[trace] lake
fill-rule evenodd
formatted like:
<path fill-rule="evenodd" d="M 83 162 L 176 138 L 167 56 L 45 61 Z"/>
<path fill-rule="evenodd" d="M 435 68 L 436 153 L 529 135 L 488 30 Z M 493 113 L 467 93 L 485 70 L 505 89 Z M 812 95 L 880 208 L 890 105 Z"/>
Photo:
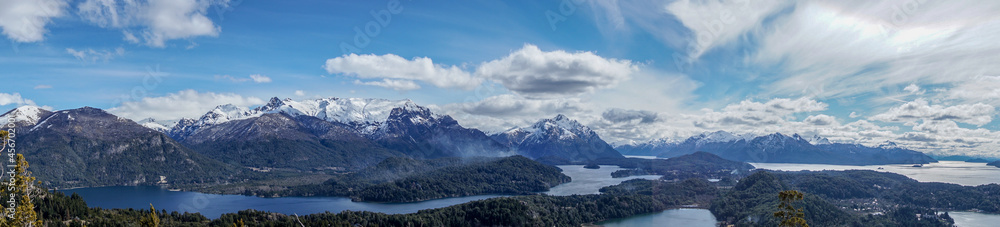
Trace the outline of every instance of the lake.
<path fill-rule="evenodd" d="M 638 215 L 626 218 L 616 219 L 598 223 L 596 224 L 608 227 L 648 226 L 674 226 L 697 227 L 715 227 L 717 222 L 716 218 L 708 209 L 672 209 L 664 211 L 650 214 Z"/>
<path fill-rule="evenodd" d="M 304 215 L 329 211 L 335 213 L 346 210 L 379 212 L 393 214 L 414 213 L 420 210 L 438 208 L 479 200 L 498 197 L 503 195 L 487 195 L 450 198 L 408 203 L 379 203 L 355 202 L 343 197 L 295 197 L 265 198 L 237 195 L 222 195 L 193 192 L 170 191 L 153 186 L 115 187 L 83 188 L 62 191 L 68 194 L 77 193 L 81 195 L 90 207 L 148 209 L 151 202 L 157 209 L 165 209 L 169 211 L 200 213 L 206 217 L 214 219 L 225 213 L 234 213 L 241 210 L 251 209 L 289 214 Z M 625 180 L 638 178 L 653 179 L 658 176 L 635 176 L 627 178 L 611 178 L 610 173 L 622 168 L 615 166 L 603 166 L 599 169 L 586 169 L 581 165 L 558 166 L 563 169 L 564 173 L 572 178 L 571 182 L 559 185 L 544 193 L 552 195 L 597 194 L 600 188 L 617 184 Z"/>
<path fill-rule="evenodd" d="M 624 181 L 632 179 L 656 179 L 661 176 L 653 175 L 633 176 L 622 178 L 612 178 L 611 173 L 615 171 L 623 169 L 617 166 L 609 165 L 601 165 L 599 169 L 589 169 L 583 168 L 583 165 L 557 165 L 562 169 L 564 174 L 572 178 L 571 182 L 558 185 L 552 188 L 548 191 L 543 193 L 550 195 L 563 196 L 578 194 L 598 194 L 600 188 L 612 185 L 617 185 Z"/>
<path fill-rule="evenodd" d="M 984 163 L 969 163 L 961 161 L 941 161 L 937 163 L 926 164 L 921 167 L 913 167 L 909 165 L 894 164 L 890 165 L 866 165 L 862 166 L 848 165 L 808 164 L 780 163 L 749 163 L 760 169 L 764 169 L 790 171 L 808 170 L 812 171 L 829 170 L 847 170 L 851 169 L 868 170 L 897 173 L 914 179 L 921 182 L 938 182 L 951 183 L 968 186 L 974 186 L 993 183 L 1000 183 L 1000 168 L 988 166 Z M 877 169 L 880 167 L 884 169 Z"/>
<path fill-rule="evenodd" d="M 409 203 L 380 203 L 354 202 L 344 197 L 296 197 L 264 198 L 249 196 L 208 194 L 193 192 L 170 191 L 154 186 L 119 186 L 115 187 L 83 188 L 62 191 L 68 194 L 77 193 L 81 195 L 90 207 L 148 209 L 151 202 L 157 209 L 165 209 L 169 211 L 200 213 L 206 217 L 214 219 L 225 213 L 234 213 L 241 210 L 251 209 L 289 214 L 297 214 L 301 215 L 317 213 L 328 211 L 335 213 L 346 210 L 379 212 L 392 214 L 409 213 L 414 213 L 420 210 L 445 207 L 477 200 L 499 197 L 501 195 L 484 195 L 441 199 Z"/>

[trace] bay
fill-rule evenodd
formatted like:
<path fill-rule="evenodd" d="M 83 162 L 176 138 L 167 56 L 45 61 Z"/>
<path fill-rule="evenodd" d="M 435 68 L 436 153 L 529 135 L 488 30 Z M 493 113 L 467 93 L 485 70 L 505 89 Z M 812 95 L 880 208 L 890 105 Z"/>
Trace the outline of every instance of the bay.
<path fill-rule="evenodd" d="M 674 226 L 697 227 L 714 227 L 717 223 L 716 217 L 707 209 L 669 209 L 661 212 L 634 216 L 626 218 L 616 219 L 598 223 L 596 224 L 608 227 L 647 226 Z"/>
<path fill-rule="evenodd" d="M 634 179 L 656 179 L 661 176 L 653 175 L 633 176 L 622 178 L 614 178 L 610 176 L 612 172 L 623 169 L 617 166 L 611 165 L 601 165 L 599 169 L 589 169 L 583 168 L 583 165 L 557 165 L 562 169 L 564 174 L 572 178 L 571 182 L 561 184 L 551 188 L 544 194 L 559 196 L 594 194 L 600 194 L 599 189 L 603 187 L 619 184 L 624 181 Z"/>

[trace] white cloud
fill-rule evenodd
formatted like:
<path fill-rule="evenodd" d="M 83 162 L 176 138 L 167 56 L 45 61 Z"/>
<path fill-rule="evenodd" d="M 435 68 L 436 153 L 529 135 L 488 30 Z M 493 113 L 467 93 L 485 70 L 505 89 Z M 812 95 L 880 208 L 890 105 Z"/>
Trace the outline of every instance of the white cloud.
<path fill-rule="evenodd" d="M 248 77 L 236 77 L 229 75 L 216 75 L 213 77 L 217 80 L 228 80 L 234 82 L 240 83 L 245 82 L 252 81 L 256 83 L 267 83 L 272 82 L 272 79 L 266 76 L 258 74 L 253 74 Z"/>
<path fill-rule="evenodd" d="M 610 87 L 622 81 L 629 79 L 632 74 L 639 70 L 637 66 L 629 60 L 607 59 L 590 52 L 581 52 L 571 53 L 560 50 L 548 52 L 544 52 L 534 45 L 527 44 L 521 49 L 512 53 L 504 58 L 484 63 L 477 68 L 476 74 L 497 81 L 513 92 L 530 97 L 559 97 L 572 96 L 592 92 L 596 89 Z"/>
<path fill-rule="evenodd" d="M 968 83 L 977 75 L 1000 75 L 1000 66 L 992 63 L 1000 60 L 1000 43 L 992 41 L 1000 39 L 1000 13 L 1000 2 L 964 1 L 836 1 L 818 0 L 798 2 L 791 13 L 778 16 L 761 31 L 755 34 L 760 45 L 750 58 L 749 63 L 757 65 L 780 65 L 783 77 L 764 88 L 777 94 L 801 94 L 825 97 L 843 97 L 866 93 L 877 93 L 886 88 L 901 87 L 911 84 L 960 85 Z"/>
<path fill-rule="evenodd" d="M 297 96 L 305 96 L 306 94 L 307 93 L 301 90 L 297 90 L 293 93 Z"/>
<path fill-rule="evenodd" d="M 820 115 L 812 115 L 807 117 L 803 122 L 808 123 L 814 125 L 824 126 L 825 125 L 831 125 L 836 123 L 837 122 L 835 117 L 823 114 L 818 114 Z"/>
<path fill-rule="evenodd" d="M 263 75 L 257 74 L 250 75 L 250 77 L 255 83 L 267 83 L 272 82 L 271 78 L 268 77 Z"/>
<path fill-rule="evenodd" d="M 0 93 L 0 106 L 3 106 L 11 104 L 22 105 L 35 105 L 35 102 L 31 100 L 23 98 L 19 93 Z"/>
<path fill-rule="evenodd" d="M 112 50 L 95 50 L 90 48 L 78 50 L 71 48 L 66 48 L 66 52 L 79 60 L 92 63 L 100 61 L 106 62 L 118 56 L 121 56 L 125 54 L 125 48 L 119 47 Z"/>
<path fill-rule="evenodd" d="M 41 84 L 36 86 L 35 85 L 34 89 L 51 89 L 52 87 L 51 85 L 47 85 Z"/>
<path fill-rule="evenodd" d="M 914 122 L 919 120 L 930 121 L 948 120 L 966 123 L 980 126 L 992 122 L 992 118 L 996 113 L 996 108 L 990 105 L 981 103 L 956 105 L 952 106 L 930 105 L 927 100 L 920 98 L 902 105 L 898 107 L 894 107 L 885 112 L 871 117 L 870 119 L 888 122 Z"/>
<path fill-rule="evenodd" d="M 254 97 L 245 97 L 237 94 L 227 93 L 200 92 L 192 90 L 185 90 L 159 97 L 146 97 L 141 100 L 132 102 L 125 102 L 116 107 L 109 109 L 109 112 L 119 116 L 135 120 L 138 120 L 151 117 L 158 120 L 170 121 L 182 118 L 197 118 L 219 105 L 230 104 L 238 106 L 248 107 L 254 105 L 265 104 L 264 100 Z"/>
<path fill-rule="evenodd" d="M 177 39 L 184 39 L 201 36 L 216 37 L 222 29 L 212 22 L 206 15 L 208 8 L 213 5 L 228 6 L 228 0 L 86 0 L 78 5 L 78 13 L 85 21 L 102 27 L 109 28 L 123 29 L 124 39 L 130 42 L 139 43 L 140 39 L 147 45 L 155 47 L 165 47 L 167 41 Z M 139 33 L 132 33 L 132 29 L 137 29 Z"/>
<path fill-rule="evenodd" d="M 381 81 L 373 81 L 363 82 L 359 80 L 355 80 L 353 84 L 361 85 L 365 85 L 382 87 L 392 89 L 398 91 L 404 91 L 420 89 L 421 87 L 413 81 L 407 80 L 400 80 L 384 79 Z"/>
<path fill-rule="evenodd" d="M 33 42 L 42 41 L 46 32 L 45 26 L 50 23 L 52 18 L 59 17 L 64 15 L 64 11 L 68 4 L 67 0 L 2 0 L 0 3 L 0 27 L 3 31 L 3 34 L 13 41 L 20 42 Z"/>
<path fill-rule="evenodd" d="M 741 36 L 754 29 L 760 28 L 762 21 L 768 16 L 788 6 L 793 2 L 782 0 L 764 0 L 760 1 L 742 0 L 679 0 L 671 3 L 665 7 L 667 11 L 677 17 L 683 25 L 692 31 L 691 50 L 690 57 L 696 59 L 709 50 L 716 47 L 736 40 Z"/>
<path fill-rule="evenodd" d="M 456 66 L 445 66 L 436 64 L 428 57 L 416 57 L 409 60 L 393 54 L 379 55 L 369 54 L 363 55 L 351 54 L 329 59 L 325 63 L 326 72 L 333 74 L 343 74 L 365 79 L 373 79 L 377 78 L 386 79 L 407 80 L 411 83 L 415 80 L 423 81 L 441 88 L 456 88 L 469 90 L 482 83 L 482 79 L 473 77 L 469 74 Z"/>

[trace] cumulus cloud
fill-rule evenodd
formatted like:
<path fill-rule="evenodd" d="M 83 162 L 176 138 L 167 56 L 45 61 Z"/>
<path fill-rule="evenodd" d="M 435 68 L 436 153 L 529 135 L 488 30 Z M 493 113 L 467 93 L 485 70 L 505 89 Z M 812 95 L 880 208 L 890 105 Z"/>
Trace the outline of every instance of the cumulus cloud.
<path fill-rule="evenodd" d="M 353 84 L 361 85 L 365 85 L 382 87 L 392 89 L 398 91 L 404 91 L 420 89 L 421 87 L 413 81 L 407 80 L 400 80 L 384 79 L 381 81 L 372 81 L 364 82 L 359 80 L 355 80 Z"/>
<path fill-rule="evenodd" d="M 783 130 L 787 130 L 786 125 L 792 114 L 821 111 L 826 110 L 827 104 L 808 98 L 789 99 L 785 98 L 777 98 L 762 102 L 747 100 L 725 106 L 720 111 L 716 111 L 709 109 L 705 109 L 699 114 L 687 116 L 692 119 L 694 126 L 708 130 L 739 130 L 746 129 L 757 130 L 765 132 L 778 132 Z M 815 123 L 828 123 L 835 122 L 828 116 L 817 116 L 810 119 Z"/>
<path fill-rule="evenodd" d="M 904 104 L 900 106 L 891 108 L 885 112 L 871 117 L 872 120 L 877 120 L 887 122 L 914 122 L 920 120 L 936 121 L 943 120 L 949 120 L 977 125 L 981 126 L 990 122 L 995 114 L 996 108 L 990 105 L 981 103 L 956 105 L 952 106 L 932 105 L 925 99 L 920 98 Z"/>
<path fill-rule="evenodd" d="M 821 126 L 826 125 L 831 125 L 837 122 L 835 117 L 823 114 L 818 114 L 820 115 L 815 115 L 809 116 L 802 122 L 808 123 L 813 125 L 817 125 Z"/>
<path fill-rule="evenodd" d="M 476 74 L 496 81 L 515 93 L 529 97 L 561 97 L 572 96 L 590 92 L 600 88 L 611 87 L 622 81 L 629 79 L 631 75 L 638 70 L 638 66 L 629 60 L 609 59 L 601 57 L 591 52 L 578 52 L 572 53 L 560 50 L 544 52 L 534 45 L 527 44 L 521 49 L 503 58 L 484 63 L 477 68 Z"/>
<path fill-rule="evenodd" d="M 216 37 L 222 29 L 212 22 L 206 15 L 208 8 L 213 5 L 228 7 L 228 0 L 86 0 L 78 5 L 78 14 L 86 21 L 95 25 L 107 28 L 123 29 L 124 40 L 137 43 L 141 41 L 152 47 L 165 47 L 167 41 L 177 39 L 183 39 L 202 36 Z"/>
<path fill-rule="evenodd" d="M 68 0 L 5 0 L 0 2 L 0 27 L 3 31 L 3 34 L 13 41 L 20 42 L 35 42 L 43 40 L 46 32 L 46 26 L 50 23 L 52 18 L 59 17 L 65 14 L 64 10 L 68 5 Z"/>
<path fill-rule="evenodd" d="M 254 97 L 246 97 L 236 94 L 226 93 L 200 92 L 193 90 L 184 90 L 178 92 L 159 97 L 146 97 L 141 100 L 132 102 L 123 102 L 119 106 L 109 109 L 109 112 L 119 116 L 135 120 L 138 120 L 150 117 L 159 120 L 177 120 L 181 118 L 198 118 L 218 105 L 231 104 L 238 106 L 248 107 L 254 105 L 265 104 L 264 100 Z"/>
<path fill-rule="evenodd" d="M 35 102 L 31 100 L 23 98 L 19 93 L 0 93 L 0 106 L 3 106 L 11 104 L 22 105 L 35 105 Z"/>
<path fill-rule="evenodd" d="M 578 111 L 584 108 L 577 99 L 529 99 L 513 94 L 505 94 L 486 98 L 479 102 L 463 103 L 455 106 L 467 113 L 476 115 L 497 116 L 540 116 L 549 115 L 557 113 L 566 113 Z"/>
<path fill-rule="evenodd" d="M 333 74 L 343 74 L 365 79 L 379 78 L 384 79 L 407 80 L 411 83 L 415 80 L 423 81 L 441 88 L 456 88 L 470 90 L 482 83 L 481 78 L 476 78 L 456 66 L 445 66 L 436 64 L 428 57 L 417 57 L 408 59 L 392 54 L 380 55 L 368 54 L 362 55 L 350 54 L 326 60 L 325 67 L 327 72 Z"/>
<path fill-rule="evenodd" d="M 658 115 L 654 112 L 642 110 L 629 110 L 614 108 L 606 110 L 602 115 L 602 118 L 609 121 L 617 123 L 622 122 L 627 122 L 637 120 L 641 123 L 652 123 L 657 119 Z"/>
<path fill-rule="evenodd" d="M 306 92 L 301 90 L 297 90 L 293 93 L 297 96 L 305 96 L 306 94 Z"/>

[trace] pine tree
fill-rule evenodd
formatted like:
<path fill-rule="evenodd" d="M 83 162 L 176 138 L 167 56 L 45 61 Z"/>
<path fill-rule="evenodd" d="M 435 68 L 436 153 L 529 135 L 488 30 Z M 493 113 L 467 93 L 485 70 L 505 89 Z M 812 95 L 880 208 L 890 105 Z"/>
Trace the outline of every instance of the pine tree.
<path fill-rule="evenodd" d="M 42 221 L 38 219 L 32 199 L 33 192 L 36 188 L 34 187 L 35 179 L 28 170 L 29 165 L 22 154 L 16 154 L 16 165 L 14 171 L 14 185 L 9 185 L 9 181 L 4 181 L 3 186 L 0 186 L 0 194 L 4 195 L 13 194 L 16 201 L 16 206 L 12 215 L 8 209 L 3 209 L 2 214 L 5 217 L 0 222 L 0 226 L 25 226 L 29 227 L 36 226 L 42 226 Z M 2 132 L 3 139 L 6 141 L 7 134 Z M 9 191 L 10 187 L 14 191 Z M 10 199 L 9 195 L 7 198 Z"/>
<path fill-rule="evenodd" d="M 160 220 L 157 215 L 157 213 L 155 209 L 151 203 L 150 205 L 150 209 L 151 213 L 148 215 L 144 215 L 140 220 L 140 226 L 147 227 L 158 227 L 160 224 Z"/>
<path fill-rule="evenodd" d="M 779 226 L 782 227 L 809 227 L 804 218 L 804 214 L 802 209 L 796 209 L 792 204 L 796 201 L 803 200 L 804 194 L 795 190 L 787 190 L 779 193 L 780 204 L 779 205 L 779 211 L 773 214 L 774 217 L 781 219 Z"/>

